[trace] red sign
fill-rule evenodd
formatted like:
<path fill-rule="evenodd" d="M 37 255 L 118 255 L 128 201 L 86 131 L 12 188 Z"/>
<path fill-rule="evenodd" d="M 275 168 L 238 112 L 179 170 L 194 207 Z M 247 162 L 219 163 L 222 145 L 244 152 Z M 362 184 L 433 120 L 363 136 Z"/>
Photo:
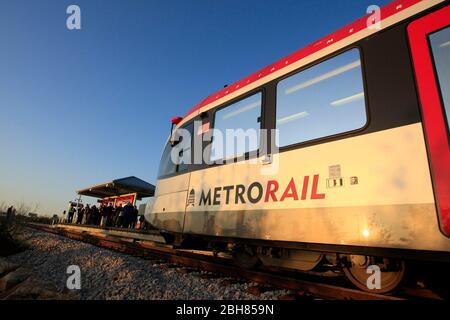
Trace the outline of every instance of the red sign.
<path fill-rule="evenodd" d="M 132 195 L 120 196 L 116 198 L 115 197 L 115 201 L 114 205 L 116 206 L 120 206 L 119 205 L 125 206 L 127 202 L 129 202 L 134 205 L 135 201 L 135 199 L 136 195 L 134 194 L 130 194 Z"/>
<path fill-rule="evenodd" d="M 116 207 L 120 205 L 124 206 L 129 202 L 134 205 L 135 203 L 136 198 L 136 194 L 129 194 L 131 195 L 126 195 L 114 197 L 105 198 L 98 201 L 104 205 L 109 205 L 110 203 L 114 206 Z"/>

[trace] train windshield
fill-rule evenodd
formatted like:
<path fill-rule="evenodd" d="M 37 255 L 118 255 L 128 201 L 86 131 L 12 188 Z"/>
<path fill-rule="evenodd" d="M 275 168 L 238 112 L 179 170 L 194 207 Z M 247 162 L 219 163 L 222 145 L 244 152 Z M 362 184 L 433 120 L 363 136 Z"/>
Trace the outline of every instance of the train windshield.
<path fill-rule="evenodd" d="M 450 109 L 450 26 L 444 29 L 430 35 L 430 43 L 431 47 L 436 71 L 442 98 L 444 109 L 445 118 L 447 122 L 447 129 L 449 125 Z"/>
<path fill-rule="evenodd" d="M 164 149 L 161 159 L 158 173 L 158 177 L 160 177 L 170 175 L 175 173 L 176 171 L 176 164 L 172 161 L 171 157 L 172 145 L 169 140 Z"/>
<path fill-rule="evenodd" d="M 191 143 L 188 142 L 186 146 L 182 148 L 180 148 L 179 144 L 177 148 L 177 143 L 179 143 L 185 138 L 191 141 L 193 130 L 193 122 L 190 123 L 182 127 L 185 131 L 183 135 L 182 135 L 180 130 L 177 130 L 174 134 L 174 139 L 175 143 L 172 143 L 170 139 L 167 143 L 164 149 L 161 159 L 158 173 L 158 177 L 170 176 L 176 173 L 181 173 L 188 170 L 188 167 L 191 163 Z"/>

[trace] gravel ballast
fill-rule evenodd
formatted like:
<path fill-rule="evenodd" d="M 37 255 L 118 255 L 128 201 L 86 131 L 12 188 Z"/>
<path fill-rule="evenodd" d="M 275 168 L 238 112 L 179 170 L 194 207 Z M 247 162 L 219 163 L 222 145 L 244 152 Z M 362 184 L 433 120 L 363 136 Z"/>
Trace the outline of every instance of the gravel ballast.
<path fill-rule="evenodd" d="M 67 291 L 66 282 L 70 274 L 66 273 L 69 265 L 78 265 L 81 270 L 81 289 L 76 291 L 79 299 L 162 299 L 166 300 L 177 299 L 195 300 L 210 299 L 276 299 L 281 295 L 287 294 L 287 290 L 268 291 L 256 296 L 247 293 L 245 289 L 255 284 L 241 283 L 222 285 L 224 278 L 201 278 L 199 272 L 184 273 L 175 268 L 167 268 L 165 263 L 147 260 L 100 248 L 92 245 L 36 230 L 27 229 L 19 237 L 29 245 L 29 249 L 18 254 L 7 257 L 7 261 L 27 266 L 32 270 L 34 276 L 57 287 L 62 292 Z"/>

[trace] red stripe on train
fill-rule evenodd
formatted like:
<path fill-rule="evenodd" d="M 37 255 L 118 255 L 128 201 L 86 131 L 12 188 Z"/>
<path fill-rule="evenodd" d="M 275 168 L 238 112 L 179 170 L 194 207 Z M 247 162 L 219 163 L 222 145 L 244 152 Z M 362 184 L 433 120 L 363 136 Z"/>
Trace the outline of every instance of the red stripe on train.
<path fill-rule="evenodd" d="M 411 48 L 421 104 L 424 124 L 431 164 L 440 220 L 441 229 L 448 236 L 450 236 L 450 156 L 449 142 L 447 136 L 446 122 L 434 69 L 428 39 L 428 34 L 445 27 L 450 24 L 450 5 L 412 23 L 408 28 Z"/>

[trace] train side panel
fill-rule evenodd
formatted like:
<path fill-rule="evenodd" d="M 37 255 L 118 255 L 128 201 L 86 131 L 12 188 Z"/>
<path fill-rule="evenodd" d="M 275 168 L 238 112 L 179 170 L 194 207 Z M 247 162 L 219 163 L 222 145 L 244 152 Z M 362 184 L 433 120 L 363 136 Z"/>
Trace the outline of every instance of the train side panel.
<path fill-rule="evenodd" d="M 278 123 L 313 115 L 297 125 L 307 126 L 318 110 L 316 100 L 299 99 L 290 101 L 291 106 L 299 109 L 280 118 L 275 114 L 280 107 L 278 82 L 300 73 L 308 74 L 308 69 L 334 59 L 352 50 L 359 51 L 360 59 L 345 62 L 316 75 L 294 82 L 284 91 L 286 95 L 316 85 L 316 99 L 322 99 L 327 86 L 318 87 L 330 79 L 361 67 L 364 79 L 360 80 L 361 85 L 344 92 L 337 89 L 347 80 L 337 81 L 336 91 L 343 95 L 330 97 L 328 104 L 331 109 L 344 106 L 363 99 L 366 106 L 366 124 L 320 136 L 315 139 L 294 142 L 274 155 L 272 163 L 263 163 L 265 156 L 232 164 L 194 167 L 190 172 L 163 178 L 158 181 L 154 204 L 146 208 L 146 219 L 156 227 L 169 232 L 205 236 L 335 245 L 450 252 L 450 240 L 442 231 L 436 192 L 436 172 L 429 169 L 437 160 L 429 155 L 430 140 L 428 132 L 431 128 L 422 117 L 423 101 L 417 99 L 416 78 L 411 60 L 407 29 L 412 21 L 403 21 L 442 2 L 437 0 L 431 2 L 423 1 L 386 19 L 383 24 L 389 28 L 379 33 L 366 29 L 292 64 L 282 70 L 275 71 L 264 79 L 250 84 L 247 92 L 236 91 L 207 105 L 184 119 L 180 126 L 188 123 L 197 116 L 215 128 L 217 120 L 217 112 L 261 93 L 261 103 L 242 105 L 222 118 L 234 117 L 237 124 L 249 112 L 259 105 L 262 110 L 258 120 L 263 128 L 278 128 Z M 272 174 L 265 174 L 270 166 L 279 167 Z M 329 128 L 328 123 L 323 122 L 322 128 Z"/>
<path fill-rule="evenodd" d="M 203 235 L 313 243 L 349 245 L 446 251 L 450 250 L 450 239 L 440 234 L 421 123 L 406 126 L 301 149 L 279 153 L 279 172 L 272 176 L 261 176 L 262 165 L 248 162 L 220 166 L 191 173 L 190 193 L 195 192 L 195 202 L 187 206 L 184 232 Z M 262 196 L 257 203 L 249 203 L 248 187 L 256 182 L 263 186 Z M 241 198 L 236 199 L 236 185 L 243 185 L 246 189 Z M 258 187 L 251 190 L 253 200 L 258 198 Z M 274 180 L 278 186 L 278 191 L 268 195 L 268 188 L 274 191 Z M 229 193 L 227 202 L 226 186 L 234 186 Z M 211 191 L 211 204 L 207 201 L 203 201 Z M 341 175 L 336 176 L 336 167 Z M 333 183 L 338 180 L 337 187 Z"/>
<path fill-rule="evenodd" d="M 156 188 L 154 200 L 146 209 L 145 217 L 152 225 L 160 229 L 172 232 L 181 233 L 183 229 L 184 218 L 186 205 L 186 201 L 189 184 L 190 173 L 179 175 L 163 179 L 159 179 Z"/>

